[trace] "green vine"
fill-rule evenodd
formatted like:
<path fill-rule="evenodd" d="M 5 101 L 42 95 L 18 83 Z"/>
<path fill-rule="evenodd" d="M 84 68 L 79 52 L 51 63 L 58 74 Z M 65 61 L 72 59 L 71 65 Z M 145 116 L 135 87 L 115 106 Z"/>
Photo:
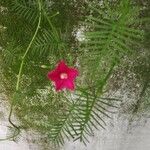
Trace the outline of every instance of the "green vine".
<path fill-rule="evenodd" d="M 15 93 L 13 94 L 17 93 L 19 90 L 19 85 L 20 81 L 23 68 L 25 59 L 28 53 L 30 48 L 31 48 L 33 42 L 37 34 L 39 29 L 40 29 L 41 19 L 42 15 L 41 17 L 41 4 L 40 0 L 38 0 L 39 10 L 39 19 L 37 27 L 35 32 L 25 52 L 22 58 L 21 64 L 20 65 L 19 72 L 17 78 Z M 11 139 L 13 139 L 19 135 L 20 131 L 20 127 L 19 127 L 12 122 L 11 118 L 13 110 L 14 102 L 14 95 L 13 96 L 11 106 L 8 121 L 9 119 L 9 123 L 15 128 L 16 128 L 17 131 L 13 134 L 15 135 L 9 137 L 5 139 L 0 139 L 0 141 Z"/>

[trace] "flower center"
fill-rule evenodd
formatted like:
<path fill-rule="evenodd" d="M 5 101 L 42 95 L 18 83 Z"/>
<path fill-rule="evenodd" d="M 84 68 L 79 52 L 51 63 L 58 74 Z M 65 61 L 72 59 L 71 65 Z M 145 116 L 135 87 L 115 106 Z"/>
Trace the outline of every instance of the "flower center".
<path fill-rule="evenodd" d="M 60 76 L 61 79 L 67 79 L 68 77 L 69 76 L 65 73 L 61 73 Z"/>

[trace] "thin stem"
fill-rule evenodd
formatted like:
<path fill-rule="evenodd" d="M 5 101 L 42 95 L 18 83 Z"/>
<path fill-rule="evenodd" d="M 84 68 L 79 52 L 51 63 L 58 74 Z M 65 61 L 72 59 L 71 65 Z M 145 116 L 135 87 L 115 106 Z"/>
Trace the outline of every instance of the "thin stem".
<path fill-rule="evenodd" d="M 59 12 L 58 12 L 55 14 L 51 16 L 50 17 L 50 18 L 48 17 L 48 16 L 44 9 L 42 8 L 44 15 L 46 18 L 52 30 L 55 34 L 57 37 L 56 36 L 57 40 L 59 37 L 58 33 L 56 29 L 53 25 L 50 19 L 53 17 L 59 14 Z"/>
<path fill-rule="evenodd" d="M 20 132 L 20 128 L 12 122 L 11 118 L 13 110 L 14 103 L 13 99 L 14 101 L 14 95 L 12 101 L 12 102 L 9 115 L 8 119 L 10 124 L 15 128 L 17 129 L 17 133 L 12 136 L 12 138 L 17 137 L 18 136 Z"/>
<path fill-rule="evenodd" d="M 30 49 L 33 42 L 37 34 L 40 27 L 41 21 L 41 16 L 42 18 L 41 13 L 41 4 L 40 0 L 38 0 L 39 10 L 39 18 L 37 27 L 35 32 L 25 52 L 22 58 L 22 61 L 21 62 L 19 71 L 17 79 L 15 92 L 17 92 L 19 90 L 19 86 L 22 72 L 24 64 L 25 59 L 29 51 L 29 49 Z M 14 102 L 14 95 L 12 101 L 9 115 L 8 119 L 10 124 L 15 128 L 17 129 L 17 133 L 16 131 L 13 136 L 8 137 L 4 139 L 0 139 L 0 141 L 2 141 L 12 139 L 18 135 L 19 135 L 20 131 L 20 128 L 12 122 L 11 118 L 13 110 Z"/>
<path fill-rule="evenodd" d="M 14 124 L 11 120 L 11 117 L 13 109 L 13 104 L 11 104 L 10 112 L 9 115 L 8 119 L 10 124 L 15 128 L 18 130 L 16 131 L 15 132 L 13 135 L 3 139 L 0 139 L 0 141 L 3 141 L 13 139 L 18 136 L 20 132 L 20 128 Z M 14 96 L 13 94 L 13 98 L 14 100 Z"/>
<path fill-rule="evenodd" d="M 20 129 L 18 130 L 17 128 L 17 133 L 16 133 L 13 135 L 9 137 L 2 139 L 0 139 L 0 141 L 4 141 L 13 139 L 19 135 L 20 131 Z"/>
<path fill-rule="evenodd" d="M 22 72 L 25 59 L 26 56 L 29 50 L 30 49 L 33 42 L 37 34 L 40 27 L 41 19 L 41 5 L 40 0 L 38 0 L 39 5 L 39 9 L 40 13 L 38 24 L 35 32 L 26 50 L 22 58 L 22 61 L 20 67 L 17 81 L 16 86 L 16 91 L 20 90 L 19 89 L 19 86 L 21 75 Z"/>
<path fill-rule="evenodd" d="M 49 17 L 52 18 L 59 14 L 59 12 L 57 12 L 51 16 Z"/>

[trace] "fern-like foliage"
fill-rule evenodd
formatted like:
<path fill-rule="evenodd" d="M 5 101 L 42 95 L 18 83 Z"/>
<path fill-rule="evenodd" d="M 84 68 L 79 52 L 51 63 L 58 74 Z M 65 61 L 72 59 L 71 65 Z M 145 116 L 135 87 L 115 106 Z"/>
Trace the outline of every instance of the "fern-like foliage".
<path fill-rule="evenodd" d="M 1 33 L 1 45 L 2 49 L 1 54 L 3 81 L 10 100 L 14 95 L 14 109 L 21 121 L 21 126 L 25 128 L 32 128 L 47 136 L 48 139 L 58 145 L 63 144 L 66 138 L 69 139 L 80 140 L 86 144 L 89 136 L 94 134 L 95 129 L 106 128 L 106 118 L 111 118 L 113 108 L 117 109 L 119 100 L 115 98 L 111 98 L 103 97 L 104 92 L 108 89 L 108 84 L 111 77 L 116 66 L 121 62 L 123 57 L 128 56 L 134 52 L 133 47 L 137 45 L 142 38 L 143 34 L 139 28 L 139 24 L 136 24 L 137 15 L 139 11 L 129 0 L 121 0 L 120 3 L 105 1 L 101 5 L 95 1 L 87 7 L 87 3 L 85 6 L 87 10 L 88 14 L 85 19 L 85 23 L 79 24 L 85 28 L 84 34 L 85 38 L 81 43 L 76 42 L 75 38 L 72 34 L 79 20 L 75 21 L 73 17 L 77 12 L 81 15 L 82 10 L 76 11 L 75 1 L 62 0 L 63 5 L 58 2 L 49 3 L 49 1 L 35 0 L 15 0 L 9 1 L 2 0 L 3 11 L 1 11 L 0 29 Z M 70 67 L 77 65 L 80 71 L 80 75 L 76 82 L 76 89 L 73 93 L 66 91 L 56 92 L 53 85 L 47 79 L 47 72 L 55 67 L 56 63 L 61 59 L 65 59 Z M 19 74 L 19 89 L 15 90 L 16 79 L 18 81 Z M 76 50 L 74 50 L 74 45 L 82 45 Z M 71 13 L 69 8 L 74 8 L 74 14 Z M 83 17 L 78 16 L 77 18 L 83 21 Z M 58 12 L 62 8 L 63 12 Z M 65 12 L 69 13 L 69 17 Z M 20 75 L 20 70 L 22 70 Z"/>
<path fill-rule="evenodd" d="M 56 56 L 60 56 L 60 52 L 62 56 L 65 55 L 67 47 L 67 46 L 64 42 L 63 40 L 62 42 L 61 34 L 59 38 L 57 38 L 56 34 L 51 31 L 47 30 L 45 30 L 43 29 L 38 35 L 35 40 L 33 45 L 31 53 L 34 55 L 38 55 L 40 57 L 53 56 L 51 55 Z"/>
<path fill-rule="evenodd" d="M 87 27 L 89 31 L 85 32 L 85 38 L 84 45 L 86 45 L 82 48 L 85 49 L 85 55 L 83 55 L 87 61 L 91 61 L 91 65 L 93 69 L 97 71 L 97 68 L 100 67 L 100 62 L 107 60 L 107 63 L 111 63 L 114 59 L 119 60 L 127 54 L 131 54 L 133 51 L 132 47 L 134 46 L 132 45 L 138 45 L 143 36 L 143 32 L 137 28 L 138 25 L 134 22 L 138 16 L 138 10 L 137 8 L 133 8 L 130 1 L 126 1 L 122 0 L 124 1 L 120 1 L 120 3 L 115 6 L 113 4 L 113 8 L 106 0 L 102 6 L 98 6 L 94 7 L 93 5 L 90 6 L 90 10 L 93 11 L 91 15 L 87 16 L 87 21 L 85 24 Z M 90 59 L 86 59 L 90 54 Z"/>
<path fill-rule="evenodd" d="M 81 98 L 81 103 L 77 105 L 76 111 L 78 111 L 79 112 L 77 121 L 75 124 L 76 130 L 78 131 L 76 140 L 77 139 L 81 139 L 79 140 L 82 141 L 86 144 L 87 141 L 88 143 L 88 139 L 87 136 L 89 135 L 93 135 L 94 133 L 93 126 L 95 129 L 99 129 L 99 127 L 105 129 L 106 124 L 104 119 L 105 117 L 110 118 L 110 112 L 112 111 L 108 111 L 112 108 L 117 108 L 117 106 L 113 105 L 112 101 L 120 101 L 120 100 L 108 98 L 109 99 L 100 97 L 103 93 L 103 91 L 106 84 L 112 73 L 112 72 L 114 65 L 109 71 L 105 77 L 102 81 L 100 86 L 98 86 L 91 91 L 89 89 L 89 91 L 81 89 L 79 89 L 79 90 L 81 94 L 79 94 Z"/>
<path fill-rule="evenodd" d="M 17 15 L 21 18 L 23 18 L 30 23 L 32 23 L 34 26 L 35 22 L 37 22 L 38 18 L 38 7 L 36 1 L 32 1 L 28 2 L 30 1 L 20 0 L 14 0 L 16 1 L 12 1 L 12 11 L 17 13 Z"/>

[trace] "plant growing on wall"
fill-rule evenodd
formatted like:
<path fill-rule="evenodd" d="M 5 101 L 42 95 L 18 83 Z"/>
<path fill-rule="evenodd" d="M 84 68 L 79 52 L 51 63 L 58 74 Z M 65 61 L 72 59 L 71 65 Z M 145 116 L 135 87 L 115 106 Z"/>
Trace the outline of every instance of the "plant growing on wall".
<path fill-rule="evenodd" d="M 142 47 L 142 42 L 144 39 L 144 30 L 142 24 L 144 19 L 140 18 L 140 9 L 134 2 L 129 0 L 111 1 L 86 1 L 62 0 L 58 1 L 48 0 L 1 0 L 0 5 L 1 9 L 0 32 L 0 40 L 1 52 L 0 56 L 2 77 L 2 81 L 5 88 L 5 92 L 11 104 L 10 112 L 8 120 L 14 129 L 13 135 L 9 135 L 6 139 L 12 139 L 18 136 L 22 129 L 31 128 L 40 132 L 46 136 L 49 140 L 58 145 L 62 144 L 68 139 L 80 140 L 86 144 L 89 136 L 94 134 L 94 128 L 99 129 L 99 127 L 105 129 L 106 125 L 105 118 L 111 118 L 111 108 L 117 109 L 119 100 L 113 97 L 104 97 L 104 93 L 109 89 L 109 80 L 113 73 L 122 62 L 124 58 L 133 56 L 136 52 L 137 47 Z M 78 41 L 74 33 L 78 28 L 81 33 L 83 28 L 83 39 Z M 16 113 L 20 120 L 20 124 L 16 124 L 12 118 L 12 112 Z"/>

